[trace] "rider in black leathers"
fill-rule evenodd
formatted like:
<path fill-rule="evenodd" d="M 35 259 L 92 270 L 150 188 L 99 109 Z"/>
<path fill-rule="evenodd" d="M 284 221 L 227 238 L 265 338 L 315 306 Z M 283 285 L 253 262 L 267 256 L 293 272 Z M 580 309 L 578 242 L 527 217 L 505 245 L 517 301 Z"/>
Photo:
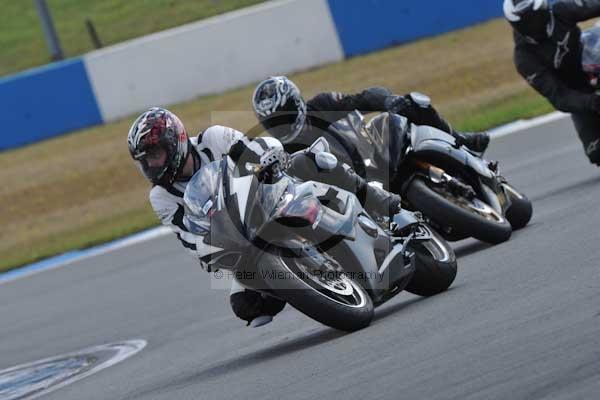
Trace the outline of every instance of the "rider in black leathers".
<path fill-rule="evenodd" d="M 351 112 L 356 110 L 364 112 L 389 112 L 403 116 L 416 125 L 427 125 L 435 127 L 451 134 L 460 142 L 476 152 L 484 152 L 489 142 L 489 136 L 485 133 L 474 133 L 466 134 L 455 131 L 438 113 L 431 105 L 428 97 L 422 94 L 414 93 L 402 96 L 395 95 L 388 89 L 381 87 L 373 87 L 356 94 L 344 94 L 336 92 L 324 92 L 305 102 L 297 86 L 285 76 L 267 78 L 256 87 L 253 97 L 253 109 L 263 128 L 283 143 L 286 150 L 291 153 L 302 149 L 313 142 L 321 136 L 327 137 L 327 130 L 331 124 L 345 117 Z M 398 157 L 401 155 L 391 155 L 391 157 Z"/>
<path fill-rule="evenodd" d="M 505 16 L 513 27 L 515 45 L 514 60 L 518 71 L 532 87 L 549 100 L 557 110 L 571 113 L 573 121 L 590 162 L 600 166 L 600 96 L 596 94 L 582 68 L 581 30 L 576 23 L 600 16 L 600 0 L 558 0 L 550 3 L 546 0 L 505 0 L 504 5 Z"/>

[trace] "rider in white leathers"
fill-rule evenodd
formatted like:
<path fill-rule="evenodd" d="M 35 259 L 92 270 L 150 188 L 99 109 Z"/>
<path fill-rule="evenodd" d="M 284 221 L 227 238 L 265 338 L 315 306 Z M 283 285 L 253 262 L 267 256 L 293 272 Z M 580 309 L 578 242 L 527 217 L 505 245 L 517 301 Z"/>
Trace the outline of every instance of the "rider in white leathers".
<path fill-rule="evenodd" d="M 215 249 L 202 237 L 196 236 L 188 230 L 184 223 L 185 210 L 183 196 L 189 180 L 204 165 L 228 155 L 237 165 L 243 165 L 247 162 L 260 163 L 262 157 L 266 157 L 274 151 L 282 149 L 281 143 L 276 139 L 270 137 L 250 139 L 235 129 L 216 125 L 205 130 L 196 137 L 189 138 L 183 125 L 175 114 L 163 108 L 151 108 L 136 119 L 128 132 L 128 147 L 132 157 L 144 175 L 153 185 L 149 195 L 151 204 L 163 224 L 170 227 L 187 250 L 210 272 L 210 267 L 205 261 Z M 401 200 L 398 196 L 371 186 L 345 165 L 323 168 L 316 163 L 314 156 L 307 152 L 296 158 L 294 174 L 302 179 L 323 181 L 357 193 L 362 201 L 369 197 L 373 213 L 380 215 L 389 215 L 399 210 Z M 244 288 L 234 281 L 230 297 L 231 306 L 235 314 L 253 327 L 269 322 L 285 306 L 285 302 Z"/>

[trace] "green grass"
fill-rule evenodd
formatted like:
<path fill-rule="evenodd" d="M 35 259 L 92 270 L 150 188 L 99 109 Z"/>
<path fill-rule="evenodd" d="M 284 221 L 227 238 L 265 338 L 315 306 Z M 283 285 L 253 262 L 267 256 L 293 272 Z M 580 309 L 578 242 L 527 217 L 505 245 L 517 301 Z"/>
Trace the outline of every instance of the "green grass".
<path fill-rule="evenodd" d="M 71 57 L 79 55 L 94 49 L 85 26 L 85 20 L 89 18 L 94 24 L 101 40 L 105 46 L 190 22 L 206 18 L 236 9 L 263 2 L 265 0 L 47 0 L 65 55 Z M 33 0 L 0 0 L 0 76 L 17 72 L 21 70 L 51 62 L 42 31 L 40 21 L 35 9 Z"/>
<path fill-rule="evenodd" d="M 19 149 L 0 153 L 0 205 L 0 270 L 5 270 L 69 250 L 88 247 L 159 224 L 148 203 L 148 185 L 130 160 L 125 139 L 132 117 L 120 121 L 76 132 Z M 498 20 L 482 25 L 295 74 L 290 77 L 302 88 L 306 98 L 325 90 L 355 92 L 369 86 L 383 85 L 400 94 L 416 90 L 429 94 L 440 111 L 455 126 L 463 130 L 482 130 L 521 118 L 531 117 L 551 111 L 549 104 L 532 90 L 515 71 L 512 61 L 512 41 L 508 25 L 504 21 Z M 190 133 L 201 131 L 215 122 L 245 131 L 256 124 L 250 106 L 253 84 L 224 94 L 206 97 L 182 104 L 167 105 L 181 117 Z M 230 110 L 246 111 L 212 119 L 211 112 Z"/>
<path fill-rule="evenodd" d="M 106 218 L 88 226 L 65 231 L 59 236 L 49 237 L 33 246 L 27 254 L 22 254 L 22 248 L 15 248 L 11 251 L 3 252 L 0 264 L 0 272 L 8 270 L 14 267 L 46 258 L 50 256 L 77 249 L 82 249 L 108 242 L 116 238 L 126 236 L 157 225 L 157 220 L 151 209 L 143 207 L 133 211 Z"/>
<path fill-rule="evenodd" d="M 545 114 L 554 111 L 554 109 L 547 100 L 530 91 L 524 91 L 523 93 L 510 96 L 506 98 L 485 104 L 480 105 L 468 113 L 463 113 L 455 117 L 455 126 L 459 129 L 465 131 L 475 131 L 484 130 L 514 121 L 518 119 L 525 119 Z"/>

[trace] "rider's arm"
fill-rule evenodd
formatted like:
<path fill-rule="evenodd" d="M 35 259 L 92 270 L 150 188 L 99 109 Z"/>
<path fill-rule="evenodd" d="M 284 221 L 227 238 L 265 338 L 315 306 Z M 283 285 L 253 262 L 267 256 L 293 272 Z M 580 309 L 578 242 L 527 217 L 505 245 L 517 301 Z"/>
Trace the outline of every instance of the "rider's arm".
<path fill-rule="evenodd" d="M 381 87 L 373 87 L 356 94 L 344 94 L 336 92 L 328 92 L 319 94 L 307 102 L 308 109 L 315 111 L 345 111 L 350 112 L 356 110 L 369 112 L 372 111 L 386 111 L 385 104 L 386 98 L 392 94 L 388 89 Z"/>
<path fill-rule="evenodd" d="M 552 9 L 555 16 L 563 20 L 574 23 L 585 21 L 600 16 L 600 0 L 587 0 L 583 1 L 561 0 L 553 4 Z"/>
<path fill-rule="evenodd" d="M 518 46 L 515 50 L 515 63 L 518 71 L 533 88 L 549 100 L 552 105 L 558 110 L 565 112 L 593 112 L 595 109 L 595 95 L 571 89 L 571 88 L 564 84 L 556 74 L 542 63 L 536 59 L 535 55 L 529 54 L 525 48 Z"/>
<path fill-rule="evenodd" d="M 308 102 L 309 109 L 315 111 L 331 111 L 331 117 L 326 112 L 321 115 L 311 115 L 313 125 L 319 125 L 315 120 L 319 117 L 325 120 L 334 121 L 343 118 L 349 112 L 356 110 L 365 112 L 380 111 L 387 111 L 401 115 L 405 117 L 415 124 L 432 126 L 450 133 L 454 132 L 451 125 L 441 117 L 429 102 L 426 96 L 415 97 L 415 93 L 402 96 L 395 95 L 387 89 L 382 87 L 372 87 L 352 96 L 333 92 L 320 94 Z M 427 104 L 423 104 L 424 99 L 427 99 Z"/>
<path fill-rule="evenodd" d="M 274 148 L 282 148 L 281 144 L 276 138 L 267 137 L 249 138 L 242 133 L 232 128 L 221 126 L 213 126 L 205 131 L 202 135 L 202 144 L 211 151 L 214 157 L 220 157 L 226 154 L 229 155 L 236 164 L 248 162 L 254 163 L 258 163 L 261 157 L 265 152 Z"/>

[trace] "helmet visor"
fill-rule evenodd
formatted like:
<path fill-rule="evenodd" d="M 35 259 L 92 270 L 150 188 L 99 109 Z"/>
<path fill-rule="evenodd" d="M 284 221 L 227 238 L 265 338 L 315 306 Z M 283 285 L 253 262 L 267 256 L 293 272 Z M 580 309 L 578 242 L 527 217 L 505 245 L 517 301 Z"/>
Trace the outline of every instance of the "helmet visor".
<path fill-rule="evenodd" d="M 263 116 L 267 116 L 271 114 L 276 111 L 279 105 L 278 101 L 279 101 L 277 90 L 275 85 L 265 85 L 261 90 L 255 93 L 253 101 L 255 111 L 258 115 Z"/>
<path fill-rule="evenodd" d="M 135 155 L 134 159 L 138 167 L 146 177 L 148 179 L 153 182 L 158 182 L 168 169 L 168 155 L 166 150 L 159 146 L 152 146 L 145 149 L 141 152 Z"/>

